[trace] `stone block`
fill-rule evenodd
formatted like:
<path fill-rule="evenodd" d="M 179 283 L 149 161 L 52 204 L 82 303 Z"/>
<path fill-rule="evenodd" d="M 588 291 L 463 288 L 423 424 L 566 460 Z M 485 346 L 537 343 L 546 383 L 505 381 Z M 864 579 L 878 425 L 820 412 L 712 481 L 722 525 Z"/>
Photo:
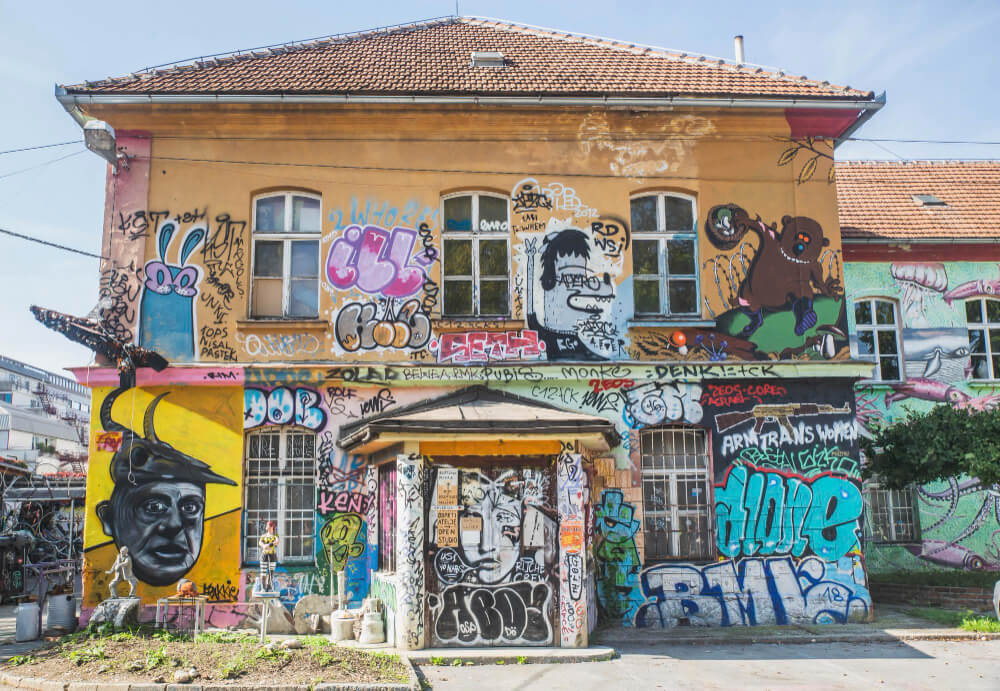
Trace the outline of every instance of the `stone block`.
<path fill-rule="evenodd" d="M 141 600 L 137 598 L 110 598 L 100 603 L 93 611 L 89 620 L 95 627 L 110 622 L 115 629 L 137 628 L 139 624 L 139 616 L 141 608 Z"/>
<path fill-rule="evenodd" d="M 314 615 L 327 616 L 333 611 L 329 596 L 311 594 L 303 597 L 296 603 L 292 615 L 295 632 L 300 635 L 314 633 L 310 625 L 309 616 Z M 323 631 L 321 622 L 319 633 L 328 633 L 329 629 Z"/>

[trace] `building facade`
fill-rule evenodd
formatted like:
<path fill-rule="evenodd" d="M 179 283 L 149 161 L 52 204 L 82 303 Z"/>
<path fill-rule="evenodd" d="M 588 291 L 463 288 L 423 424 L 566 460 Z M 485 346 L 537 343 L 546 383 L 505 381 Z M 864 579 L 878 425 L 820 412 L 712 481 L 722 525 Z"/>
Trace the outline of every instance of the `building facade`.
<path fill-rule="evenodd" d="M 891 422 L 905 417 L 908 411 L 925 411 L 938 404 L 973 410 L 994 409 L 1000 402 L 1000 304 L 997 275 L 1000 253 L 992 226 L 981 221 L 1000 208 L 1000 166 L 995 162 L 910 162 L 850 162 L 837 165 L 841 225 L 844 235 L 852 354 L 876 364 L 872 377 L 857 386 L 857 410 L 862 432 L 875 423 Z M 894 574 L 927 571 L 1000 571 L 1000 509 L 997 486 L 984 487 L 977 479 L 961 477 L 904 490 L 888 490 L 875 483 L 867 490 L 866 563 L 871 573 L 890 580 Z"/>
<path fill-rule="evenodd" d="M 484 20 L 454 18 L 222 58 L 58 90 L 59 101 L 77 120 L 102 119 L 116 130 L 119 165 L 109 176 L 102 273 L 103 325 L 121 339 L 155 350 L 171 362 L 161 373 L 139 368 L 134 388 L 122 389 L 113 367 L 77 371 L 93 387 L 92 466 L 87 491 L 85 609 L 103 600 L 116 549 L 129 545 L 147 606 L 187 577 L 211 599 L 210 624 L 242 623 L 259 567 L 258 540 L 268 519 L 279 524 L 277 580 L 294 624 L 303 596 L 343 589 L 354 607 L 368 595 L 385 603 L 390 640 L 405 648 L 472 645 L 584 645 L 595 624 L 658 627 L 865 620 L 872 614 L 860 541 L 862 507 L 853 386 L 872 366 L 851 360 L 843 295 L 844 269 L 832 169 L 833 141 L 881 107 L 872 93 L 697 57 Z"/>

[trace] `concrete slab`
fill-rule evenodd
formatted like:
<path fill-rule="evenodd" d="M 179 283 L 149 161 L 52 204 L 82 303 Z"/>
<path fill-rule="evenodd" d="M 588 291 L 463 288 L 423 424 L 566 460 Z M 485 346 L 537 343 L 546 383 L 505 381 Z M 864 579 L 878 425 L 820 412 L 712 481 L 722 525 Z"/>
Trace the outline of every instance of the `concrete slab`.
<path fill-rule="evenodd" d="M 452 665 L 457 666 L 461 664 L 484 665 L 509 664 L 541 664 L 591 662 L 612 659 L 616 653 L 614 648 L 605 646 L 584 648 L 522 647 L 482 648 L 433 648 L 415 651 L 409 651 L 405 653 L 412 663 L 419 665 Z"/>

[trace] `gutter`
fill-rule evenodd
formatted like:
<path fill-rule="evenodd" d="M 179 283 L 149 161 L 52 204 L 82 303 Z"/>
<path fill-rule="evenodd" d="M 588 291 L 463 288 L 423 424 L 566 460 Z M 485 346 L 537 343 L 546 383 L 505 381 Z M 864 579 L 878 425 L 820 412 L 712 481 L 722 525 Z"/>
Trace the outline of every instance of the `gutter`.
<path fill-rule="evenodd" d="M 56 83 L 55 88 L 55 97 L 67 112 L 82 129 L 88 121 L 94 119 L 83 114 L 76 102 L 68 93 L 66 89 Z"/>
<path fill-rule="evenodd" d="M 80 105 L 198 104 L 385 104 L 539 106 L 626 107 L 658 107 L 662 108 L 689 107 L 812 109 L 845 110 L 860 110 L 865 111 L 846 132 L 851 132 L 885 104 L 884 93 L 876 100 L 849 100 L 827 101 L 803 99 L 763 99 L 759 98 L 635 97 L 487 96 L 366 95 L 362 94 L 268 94 L 264 95 L 216 94 L 71 94 L 64 87 L 56 86 L 55 96 L 75 120 L 88 119 L 80 111 Z"/>
<path fill-rule="evenodd" d="M 852 124 L 841 133 L 834 141 L 834 150 L 846 140 L 863 125 L 879 110 L 886 104 L 886 93 L 884 90 L 872 103 L 872 107 L 865 109 Z"/>

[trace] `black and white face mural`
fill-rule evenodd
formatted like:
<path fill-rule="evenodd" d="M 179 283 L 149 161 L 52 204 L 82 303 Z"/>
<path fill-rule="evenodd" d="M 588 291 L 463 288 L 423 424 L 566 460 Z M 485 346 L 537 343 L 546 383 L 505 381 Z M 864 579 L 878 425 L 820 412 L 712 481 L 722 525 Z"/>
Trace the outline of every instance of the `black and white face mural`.
<path fill-rule="evenodd" d="M 441 466 L 431 467 L 427 486 L 429 539 L 428 596 L 434 645 L 544 645 L 553 642 L 552 620 L 555 614 L 555 566 L 557 559 L 557 531 L 550 472 L 543 468 L 498 468 L 464 469 Z"/>

